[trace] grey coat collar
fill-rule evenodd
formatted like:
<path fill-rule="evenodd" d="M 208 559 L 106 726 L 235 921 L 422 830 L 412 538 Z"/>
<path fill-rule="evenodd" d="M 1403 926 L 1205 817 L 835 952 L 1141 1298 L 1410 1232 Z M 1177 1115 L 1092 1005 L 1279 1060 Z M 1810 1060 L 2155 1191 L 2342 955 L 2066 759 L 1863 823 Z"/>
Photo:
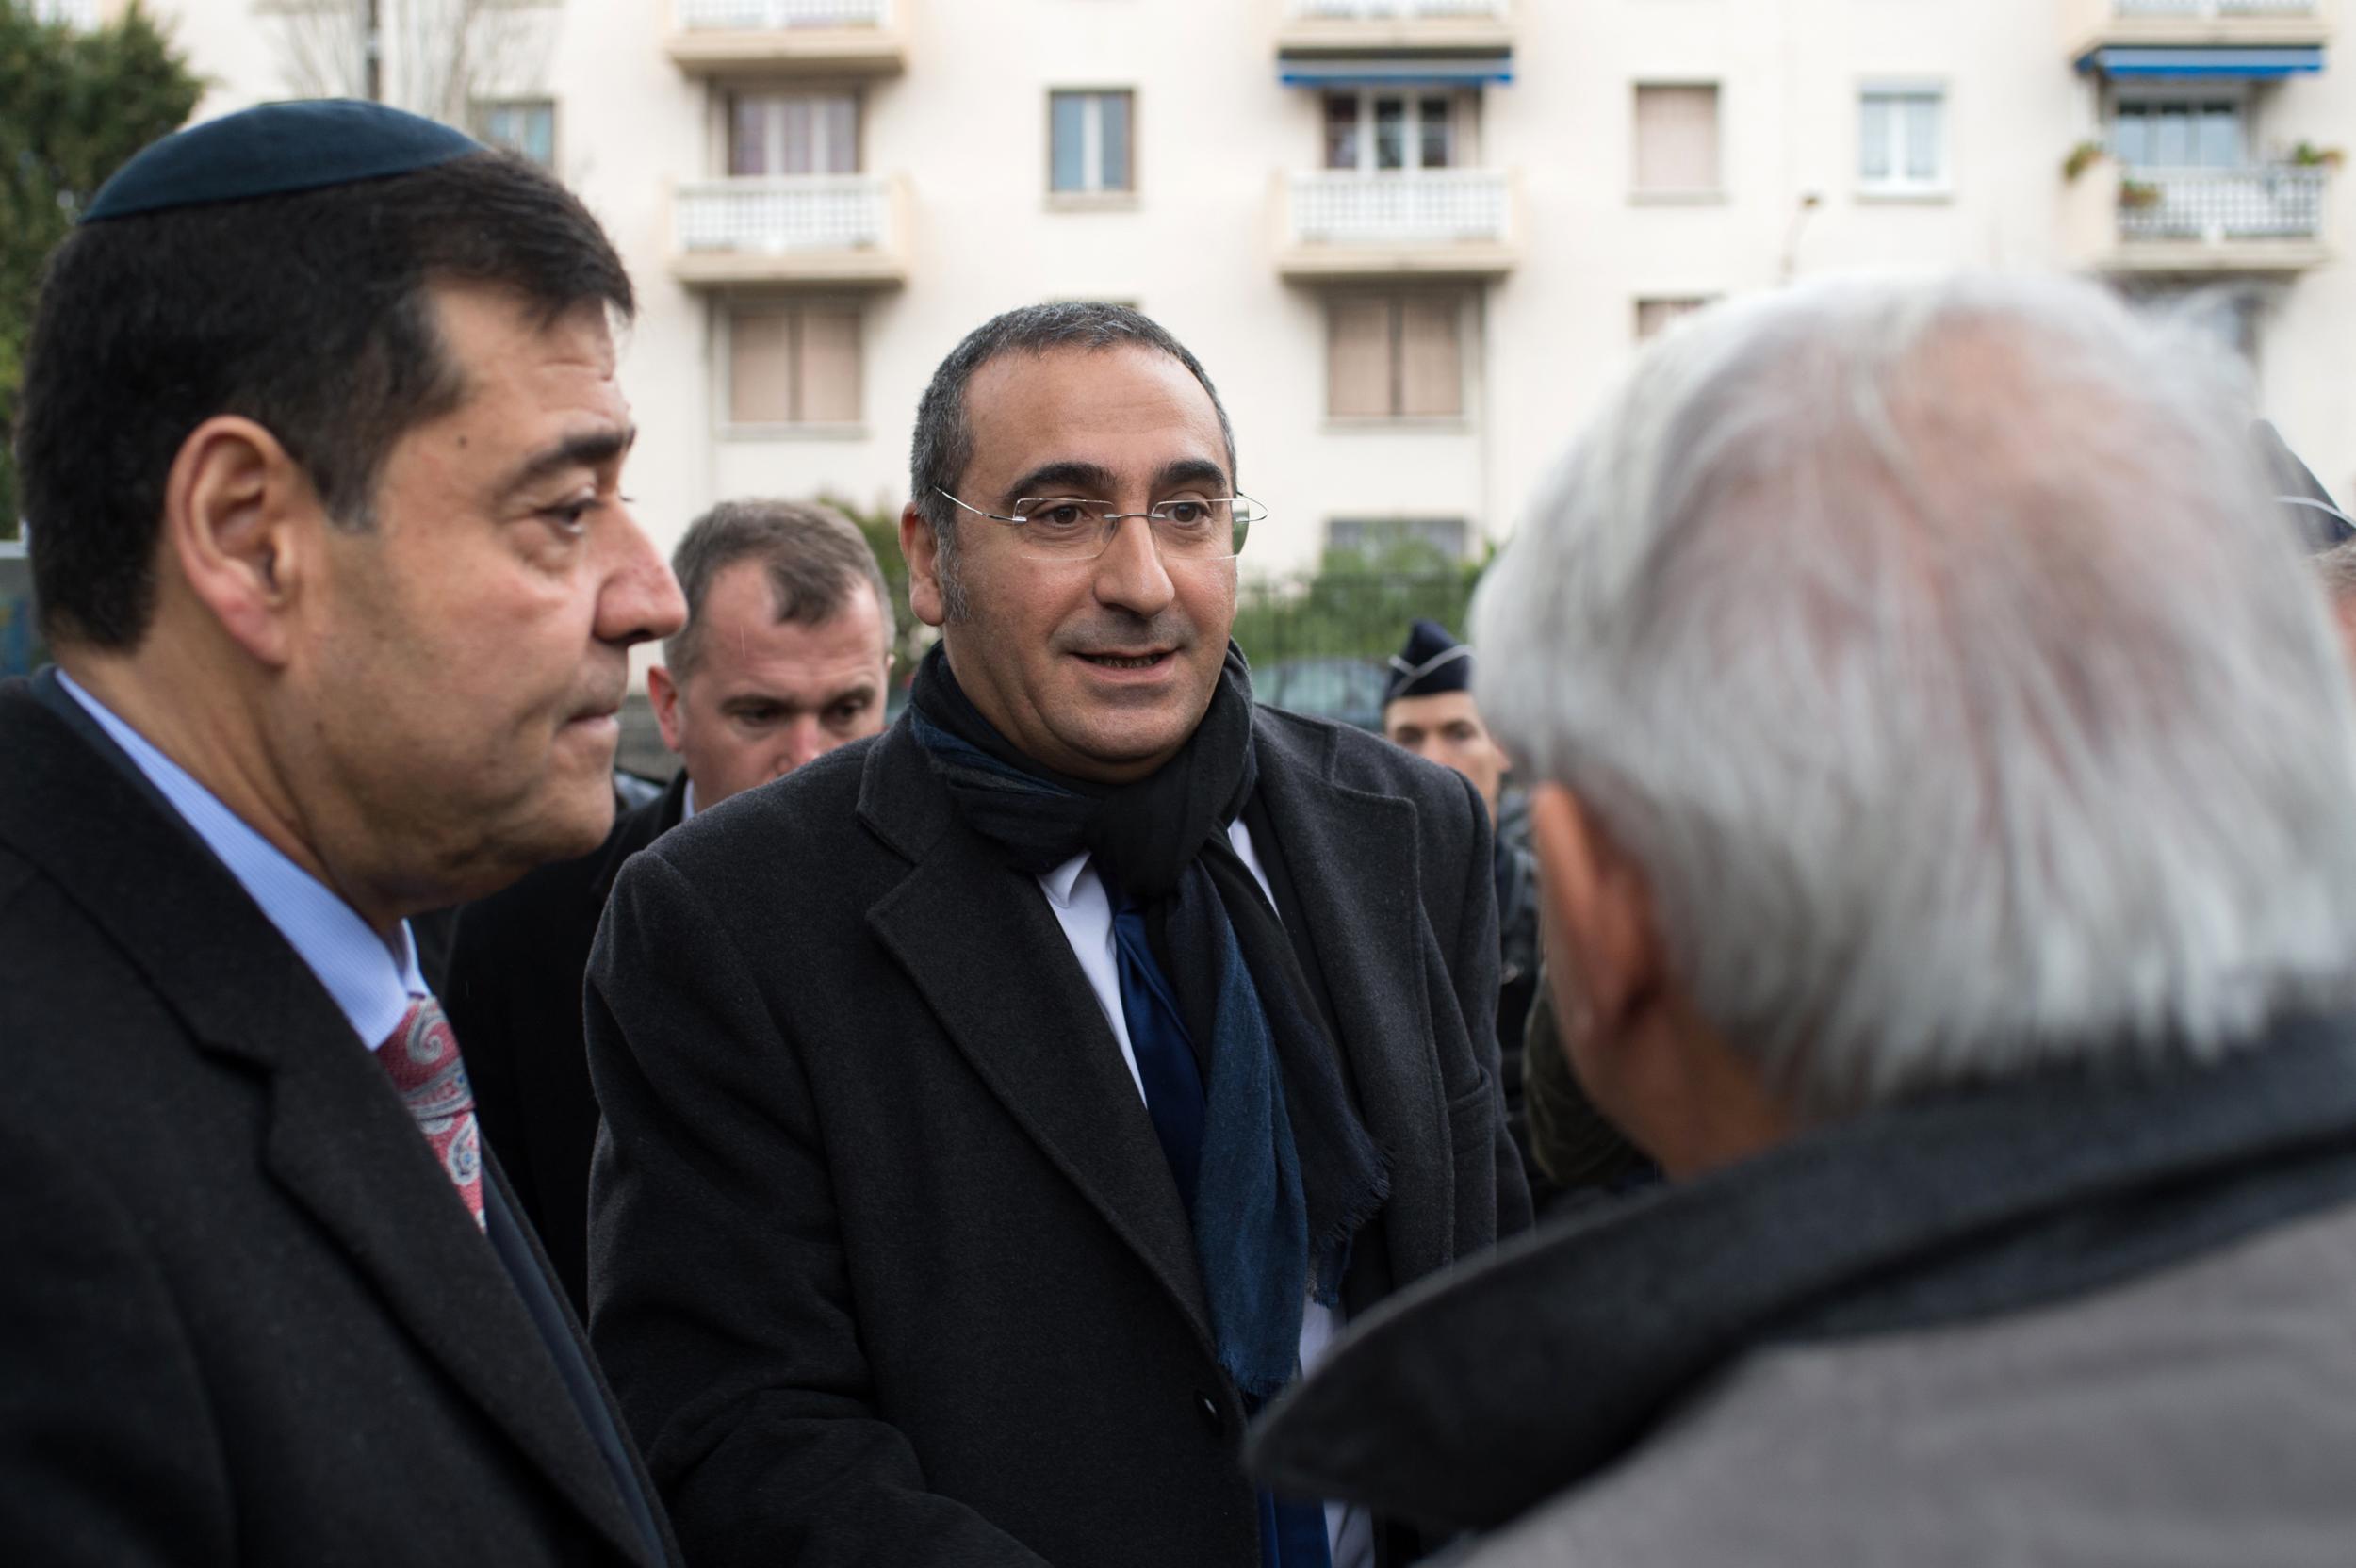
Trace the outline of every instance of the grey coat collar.
<path fill-rule="evenodd" d="M 1726 1169 L 1538 1235 L 1387 1304 L 1255 1429 L 1246 1458 L 1258 1477 L 1281 1491 L 1366 1503 L 1439 1528 L 1494 1528 L 1613 1462 L 1704 1380 L 1763 1343 L 1889 1331 L 1999 1314 L 2111 1284 L 2356 1195 L 2356 1028 L 2338 1021 L 2288 1024 L 2219 1066 L 2127 1076 L 2059 1075 L 1924 1102 L 1841 1124 Z"/>

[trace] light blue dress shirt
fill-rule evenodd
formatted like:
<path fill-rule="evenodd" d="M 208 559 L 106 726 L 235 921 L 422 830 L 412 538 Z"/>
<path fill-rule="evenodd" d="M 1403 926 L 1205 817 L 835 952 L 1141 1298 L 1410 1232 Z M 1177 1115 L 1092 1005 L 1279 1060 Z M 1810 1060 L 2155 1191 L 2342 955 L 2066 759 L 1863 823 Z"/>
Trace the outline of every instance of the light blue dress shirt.
<path fill-rule="evenodd" d="M 374 933 L 350 906 L 297 865 L 126 723 L 59 670 L 59 683 L 127 756 L 233 874 L 318 978 L 362 1041 L 372 1052 L 392 1035 L 407 1011 L 413 996 L 427 994 L 407 922 L 400 926 L 398 954 Z"/>

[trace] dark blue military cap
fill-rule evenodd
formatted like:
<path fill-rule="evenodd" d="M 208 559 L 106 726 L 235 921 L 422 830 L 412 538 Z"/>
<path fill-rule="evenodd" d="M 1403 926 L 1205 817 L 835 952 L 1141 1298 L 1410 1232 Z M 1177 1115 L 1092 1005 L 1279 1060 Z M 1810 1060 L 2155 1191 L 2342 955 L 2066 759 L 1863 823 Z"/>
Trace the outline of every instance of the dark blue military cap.
<path fill-rule="evenodd" d="M 80 220 L 87 223 L 203 204 L 312 190 L 407 173 L 483 150 L 482 144 L 447 125 L 378 104 L 348 100 L 319 100 L 263 105 L 169 135 L 144 148 L 105 183 Z"/>
<path fill-rule="evenodd" d="M 1473 673 L 1472 647 L 1458 641 L 1445 628 L 1427 618 L 1414 622 L 1402 650 L 1389 660 L 1390 676 L 1383 702 L 1469 689 Z"/>
<path fill-rule="evenodd" d="M 2249 438 L 2276 491 L 2276 499 L 2309 554 L 2320 554 L 2356 537 L 2356 526 L 2269 422 L 2262 419 L 2252 423 Z"/>

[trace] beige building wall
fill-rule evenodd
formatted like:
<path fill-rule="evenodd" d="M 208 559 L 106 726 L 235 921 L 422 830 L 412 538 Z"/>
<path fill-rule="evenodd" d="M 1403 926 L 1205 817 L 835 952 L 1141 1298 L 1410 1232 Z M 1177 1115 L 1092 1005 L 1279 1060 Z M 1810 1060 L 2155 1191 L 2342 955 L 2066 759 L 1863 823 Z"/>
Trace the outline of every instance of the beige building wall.
<path fill-rule="evenodd" d="M 1237 427 L 1243 486 L 1272 511 L 1245 557 L 1260 571 L 1312 564 L 1337 519 L 1462 519 L 1467 547 L 1501 536 L 1579 419 L 1637 351 L 1642 302 L 1720 299 L 1846 269 L 2131 269 L 2140 289 L 2229 286 L 2253 299 L 2249 341 L 2266 408 L 2336 494 L 2356 493 L 2356 402 L 2342 368 L 2356 314 L 2343 193 L 2325 172 L 2320 232 L 2121 246 L 2118 166 L 2105 160 L 2067 183 L 2061 166 L 2076 142 L 2103 135 L 2115 90 L 2072 67 L 2077 46 L 2167 9 L 2168 41 L 2242 46 L 2286 37 L 2326 42 L 2323 72 L 2217 90 L 2239 103 L 2249 160 L 2356 142 L 2356 72 L 2340 64 L 2331 1 L 2268 0 L 2288 15 L 2215 16 L 2250 0 L 1513 0 L 1485 18 L 1486 0 L 738 0 L 744 16 L 883 4 L 882 27 L 698 30 L 702 57 L 819 56 L 726 77 L 673 59 L 684 0 L 567 0 L 499 95 L 554 101 L 554 165 L 608 223 L 638 280 L 643 304 L 624 369 L 643 432 L 629 482 L 647 526 L 666 541 L 715 498 L 750 493 L 833 493 L 868 507 L 901 503 L 912 408 L 931 368 L 964 332 L 999 308 L 1041 299 L 1095 297 L 1137 302 L 1193 346 L 1221 387 Z M 1280 62 L 1423 58 L 1385 47 L 1416 27 L 1450 58 L 1509 43 L 1513 81 L 1465 91 L 1454 124 L 1460 161 L 1502 173 L 1507 230 L 1365 245 L 1301 246 L 1286 230 L 1286 182 L 1323 162 L 1323 94 L 1281 81 Z M 733 285 L 682 282 L 672 212 L 678 191 L 727 174 L 728 91 L 798 79 L 835 82 L 860 93 L 859 172 L 876 178 L 879 245 L 853 252 L 696 256 L 692 267 L 739 274 Z M 1396 419 L 1329 415 L 1329 308 L 1340 288 L 1458 301 L 1461 410 Z M 730 310 L 749 302 L 858 310 L 856 418 L 794 429 L 730 422 Z M 284 17 L 249 0 L 159 0 L 212 89 L 205 115 L 298 90 L 270 38 Z M 1121 88 L 1134 92 L 1134 193 L 1072 200 L 1049 194 L 1051 91 Z M 1941 96 L 1944 154 L 1936 189 L 1878 194 L 1860 180 L 1861 91 L 1884 87 Z M 1714 186 L 1658 195 L 1638 189 L 1638 86 L 1716 89 Z M 1302 8 L 1449 14 L 1329 24 L 1325 55 L 1304 54 Z"/>

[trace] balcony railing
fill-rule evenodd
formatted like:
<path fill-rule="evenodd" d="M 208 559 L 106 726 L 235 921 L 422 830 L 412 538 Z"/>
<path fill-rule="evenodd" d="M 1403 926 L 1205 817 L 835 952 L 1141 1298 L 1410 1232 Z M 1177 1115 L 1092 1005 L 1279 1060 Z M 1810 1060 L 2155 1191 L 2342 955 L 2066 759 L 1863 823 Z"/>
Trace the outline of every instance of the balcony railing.
<path fill-rule="evenodd" d="M 1510 178 L 1501 171 L 1454 170 L 1371 176 L 1351 172 L 1311 172 L 1291 177 L 1291 231 L 1295 243 L 1317 245 L 1382 245 L 1503 242 L 1508 239 L 1512 206 Z"/>
<path fill-rule="evenodd" d="M 1370 21 L 1424 20 L 1504 20 L 1509 9 L 1509 0 L 1292 0 L 1290 15 L 1297 20 Z"/>
<path fill-rule="evenodd" d="M 2323 198 L 2326 171 L 2320 167 L 2280 166 L 2237 169 L 2126 170 L 2120 184 L 2119 225 L 2119 237 L 2126 242 L 2171 241 L 2319 240 L 2323 234 Z"/>
<path fill-rule="evenodd" d="M 776 256 L 799 252 L 832 252 L 881 248 L 891 243 L 892 202 L 890 183 L 879 177 L 857 175 L 743 177 L 681 185 L 676 204 L 678 247 L 682 253 L 715 253 Z"/>
<path fill-rule="evenodd" d="M 2311 14 L 2316 9 L 2315 0 L 2114 0 L 2115 14 L 2123 17 L 2182 17 L 2203 18 L 2247 16 L 2299 16 Z"/>
<path fill-rule="evenodd" d="M 770 32 L 804 28 L 887 27 L 891 21 L 892 0 L 677 0 L 679 26 L 687 31 Z"/>

